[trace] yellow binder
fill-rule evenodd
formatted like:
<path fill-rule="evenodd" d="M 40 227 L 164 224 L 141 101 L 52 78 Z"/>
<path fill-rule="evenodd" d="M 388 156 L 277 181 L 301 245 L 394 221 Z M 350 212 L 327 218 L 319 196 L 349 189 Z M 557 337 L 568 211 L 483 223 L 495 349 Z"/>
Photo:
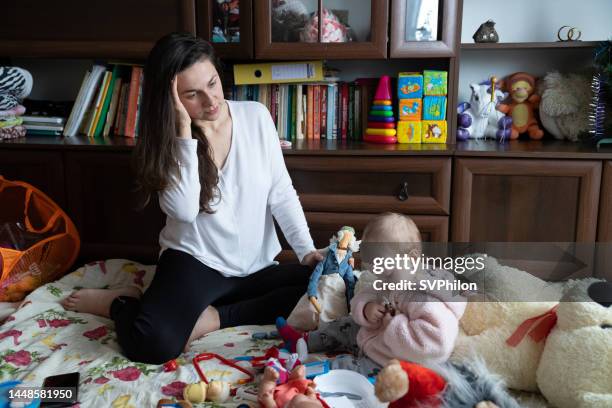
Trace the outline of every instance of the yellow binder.
<path fill-rule="evenodd" d="M 236 85 L 255 84 L 310 82 L 323 81 L 324 77 L 323 72 L 323 65 L 322 61 L 305 61 L 303 62 L 291 62 L 271 63 L 249 64 L 238 64 L 234 65 L 234 81 Z"/>

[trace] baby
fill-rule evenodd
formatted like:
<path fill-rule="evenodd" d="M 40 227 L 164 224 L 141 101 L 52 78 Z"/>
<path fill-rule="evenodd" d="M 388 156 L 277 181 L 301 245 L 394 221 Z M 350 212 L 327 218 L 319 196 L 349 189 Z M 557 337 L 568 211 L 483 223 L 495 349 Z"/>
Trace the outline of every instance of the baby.
<path fill-rule="evenodd" d="M 309 352 L 350 351 L 358 358 L 347 359 L 338 359 L 332 364 L 333 368 L 351 369 L 367 376 L 373 375 L 390 360 L 395 359 L 409 361 L 425 365 L 445 362 L 452 352 L 458 333 L 459 321 L 466 307 L 464 298 L 439 291 L 403 290 L 377 290 L 371 283 L 351 300 L 351 315 L 329 323 L 321 323 L 318 330 L 302 333 L 292 329 L 281 317 L 277 321 L 277 329 L 290 348 L 306 344 Z M 361 245 L 363 264 L 371 266 L 375 258 L 386 257 L 392 258 L 405 254 L 415 259 L 421 255 L 421 238 L 417 227 L 409 217 L 394 213 L 386 213 L 377 216 L 368 223 L 364 231 Z M 429 279 L 455 279 L 448 271 L 422 269 L 412 270 L 391 268 L 383 270 L 376 278 L 388 283 Z"/>

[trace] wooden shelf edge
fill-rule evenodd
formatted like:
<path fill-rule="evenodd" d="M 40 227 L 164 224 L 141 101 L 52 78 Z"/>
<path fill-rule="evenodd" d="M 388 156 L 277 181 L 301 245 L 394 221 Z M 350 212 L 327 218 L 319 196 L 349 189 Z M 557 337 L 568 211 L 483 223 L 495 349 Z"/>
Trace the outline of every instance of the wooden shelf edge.
<path fill-rule="evenodd" d="M 503 50 L 512 49 L 516 50 L 527 49 L 554 49 L 577 48 L 593 48 L 599 45 L 603 41 L 578 41 L 574 42 L 534 42 L 512 43 L 461 43 L 461 50 Z"/>

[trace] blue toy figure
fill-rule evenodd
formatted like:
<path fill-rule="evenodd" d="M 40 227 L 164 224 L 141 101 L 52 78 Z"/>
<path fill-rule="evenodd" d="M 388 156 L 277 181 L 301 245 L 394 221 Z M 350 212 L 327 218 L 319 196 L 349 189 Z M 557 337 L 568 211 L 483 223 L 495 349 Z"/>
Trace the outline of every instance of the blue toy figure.
<path fill-rule="evenodd" d="M 317 300 L 318 296 L 318 287 L 319 281 L 322 275 L 339 274 L 345 282 L 347 306 L 353 296 L 356 279 L 353 273 L 354 262 L 353 253 L 358 251 L 360 241 L 356 241 L 354 228 L 347 226 L 343 226 L 331 240 L 326 258 L 318 264 L 311 275 L 308 287 L 307 294 L 310 301 L 318 312 L 321 313 L 321 308 Z"/>

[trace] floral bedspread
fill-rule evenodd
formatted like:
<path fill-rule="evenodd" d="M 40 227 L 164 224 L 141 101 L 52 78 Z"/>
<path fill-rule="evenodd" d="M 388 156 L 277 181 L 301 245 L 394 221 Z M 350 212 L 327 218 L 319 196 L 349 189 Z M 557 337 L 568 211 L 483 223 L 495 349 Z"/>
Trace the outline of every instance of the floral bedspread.
<path fill-rule="evenodd" d="M 80 371 L 79 402 L 75 407 L 102 407 L 125 408 L 154 407 L 160 398 L 180 396 L 185 385 L 200 381 L 191 361 L 196 354 L 203 352 L 213 352 L 228 358 L 247 355 L 256 356 L 263 355 L 268 348 L 278 344 L 278 340 L 252 340 L 252 333 L 272 330 L 273 326 L 245 326 L 225 329 L 209 334 L 193 344 L 190 351 L 181 355 L 177 360 L 179 367 L 175 372 L 164 372 L 162 366 L 135 363 L 123 357 L 117 343 L 112 320 L 97 316 L 65 310 L 59 302 L 77 288 L 111 288 L 132 284 L 145 289 L 151 281 L 155 266 L 146 266 L 123 260 L 114 259 L 87 265 L 65 276 L 59 280 L 45 285 L 32 292 L 15 312 L 0 325 L 0 382 L 17 378 L 29 386 L 40 386 L 46 376 Z M 226 368 L 208 364 L 206 375 L 211 378 L 223 378 Z M 224 404 L 204 403 L 195 406 L 202 407 L 237 407 L 239 402 L 231 401 Z"/>

